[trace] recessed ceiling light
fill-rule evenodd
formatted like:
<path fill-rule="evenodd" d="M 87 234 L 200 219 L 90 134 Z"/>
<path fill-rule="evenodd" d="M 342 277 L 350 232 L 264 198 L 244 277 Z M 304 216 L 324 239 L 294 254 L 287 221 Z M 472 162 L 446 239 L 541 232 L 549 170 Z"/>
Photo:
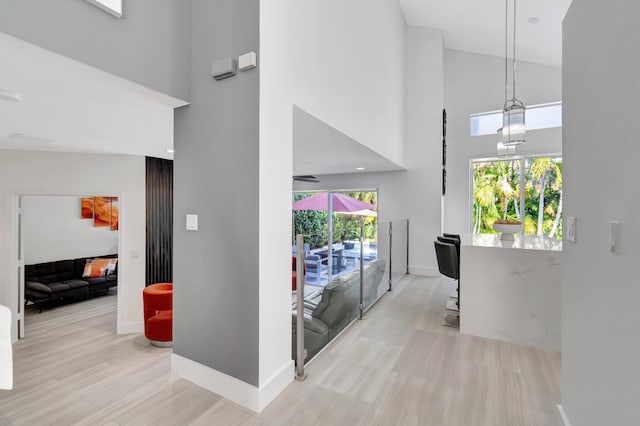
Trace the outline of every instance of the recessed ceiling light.
<path fill-rule="evenodd" d="M 167 149 L 166 152 L 169 153 L 173 153 L 175 152 L 174 149 Z"/>
<path fill-rule="evenodd" d="M 12 101 L 16 102 L 22 100 L 21 94 L 18 92 L 10 90 L 0 88 L 0 99 L 8 101 Z"/>
<path fill-rule="evenodd" d="M 357 167 L 356 170 L 360 171 L 365 170 L 365 167 Z"/>
<path fill-rule="evenodd" d="M 537 17 L 530 17 L 528 20 L 529 23 L 532 24 L 536 24 L 540 22 L 540 19 Z"/>

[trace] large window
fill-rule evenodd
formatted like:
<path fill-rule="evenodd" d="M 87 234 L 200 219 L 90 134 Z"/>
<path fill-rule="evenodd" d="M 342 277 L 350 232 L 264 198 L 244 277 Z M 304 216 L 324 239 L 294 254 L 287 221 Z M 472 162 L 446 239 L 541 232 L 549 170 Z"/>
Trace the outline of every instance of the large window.
<path fill-rule="evenodd" d="M 493 233 L 493 223 L 498 220 L 520 220 L 524 225 L 524 233 L 528 235 L 543 235 L 560 240 L 562 239 L 562 158 L 558 156 L 543 156 L 539 157 L 517 157 L 506 160 L 498 159 L 484 159 L 472 160 L 471 171 L 473 177 L 472 190 L 472 232 L 477 233 Z"/>

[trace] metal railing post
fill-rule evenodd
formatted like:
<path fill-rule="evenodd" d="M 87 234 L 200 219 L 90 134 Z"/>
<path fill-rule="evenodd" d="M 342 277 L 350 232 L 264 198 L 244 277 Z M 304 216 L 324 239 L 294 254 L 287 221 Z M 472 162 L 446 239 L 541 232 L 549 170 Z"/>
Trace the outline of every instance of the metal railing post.
<path fill-rule="evenodd" d="M 406 237 L 406 274 L 409 274 L 409 235 L 410 237 L 409 230 L 409 223 L 410 225 L 409 219 L 406 219 L 406 232 L 407 230 Z"/>
<path fill-rule="evenodd" d="M 360 310 L 360 314 L 359 319 L 362 320 L 364 319 L 364 307 L 365 309 L 364 302 L 364 276 L 363 278 L 364 270 L 364 254 L 363 250 L 364 234 L 364 220 L 362 216 L 360 218 L 360 302 L 359 306 Z"/>
<path fill-rule="evenodd" d="M 302 234 L 296 235 L 296 261 L 297 281 L 296 285 L 297 301 L 296 307 L 297 311 L 296 338 L 296 374 L 295 379 L 300 381 L 304 380 L 307 376 L 304 371 L 304 361 L 307 355 L 307 352 L 304 346 L 304 291 L 305 273 L 304 260 L 306 256 L 304 249 L 304 238 Z"/>
<path fill-rule="evenodd" d="M 393 247 L 392 238 L 393 240 L 392 222 L 389 222 L 389 275 L 388 282 L 389 286 L 388 291 L 392 291 L 392 253 Z"/>

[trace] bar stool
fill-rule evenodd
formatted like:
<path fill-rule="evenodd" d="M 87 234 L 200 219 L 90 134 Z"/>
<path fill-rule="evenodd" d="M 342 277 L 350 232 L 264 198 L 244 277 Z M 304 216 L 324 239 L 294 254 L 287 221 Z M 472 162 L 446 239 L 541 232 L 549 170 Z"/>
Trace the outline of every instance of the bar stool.
<path fill-rule="evenodd" d="M 443 233 L 443 237 L 437 237 L 438 241 L 447 243 L 454 244 L 456 248 L 457 258 L 458 276 L 460 269 L 460 246 L 461 242 L 460 235 Z M 460 281 L 459 276 L 457 277 L 458 284 L 455 292 L 449 297 L 456 299 L 456 306 L 460 307 L 459 306 L 460 287 L 459 284 Z"/>
<path fill-rule="evenodd" d="M 440 273 L 448 277 L 458 281 L 458 295 L 457 299 L 448 299 L 442 325 L 453 327 L 459 327 L 459 310 L 460 304 L 459 281 L 459 257 L 458 253 L 459 249 L 455 242 L 441 241 L 447 238 L 439 237 L 434 243 L 435 249 Z"/>

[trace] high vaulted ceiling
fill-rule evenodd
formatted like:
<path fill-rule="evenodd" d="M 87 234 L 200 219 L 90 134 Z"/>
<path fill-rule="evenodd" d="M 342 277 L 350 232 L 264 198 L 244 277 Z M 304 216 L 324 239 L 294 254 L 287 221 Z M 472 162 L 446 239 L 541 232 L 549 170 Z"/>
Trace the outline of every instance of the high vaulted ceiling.
<path fill-rule="evenodd" d="M 398 0 L 401 6 L 408 24 L 439 29 L 443 31 L 446 48 L 495 56 L 504 57 L 505 45 L 505 0 Z M 561 66 L 562 56 L 562 22 L 572 0 L 519 0 L 517 4 L 517 47 L 516 58 L 520 60 L 556 66 Z M 509 22 L 512 22 L 513 0 L 509 0 L 510 14 Z M 537 18 L 537 23 L 529 22 L 532 18 Z"/>
<path fill-rule="evenodd" d="M 0 88 L 22 93 L 22 102 L 0 102 L 0 149 L 17 149 L 117 153 L 173 158 L 165 151 L 173 145 L 173 109 L 186 103 L 1 33 L 0 48 L 4 60 L 0 71 Z M 504 0 L 398 0 L 408 24 L 443 30 L 446 48 L 503 57 L 504 53 Z M 401 168 L 362 145 L 301 112 L 298 116 L 297 140 L 294 152 L 294 167 L 296 174 L 317 173 L 346 173 L 361 165 L 366 171 L 396 170 Z M 518 5 L 518 60 L 561 66 L 561 23 L 572 0 L 519 0 Z M 334 156 L 317 154 L 318 143 L 301 143 L 319 139 L 310 136 L 309 129 L 324 137 L 324 152 L 332 152 L 327 147 L 331 140 L 341 147 L 341 162 L 337 164 Z M 530 18 L 537 18 L 538 23 L 529 23 Z"/>

